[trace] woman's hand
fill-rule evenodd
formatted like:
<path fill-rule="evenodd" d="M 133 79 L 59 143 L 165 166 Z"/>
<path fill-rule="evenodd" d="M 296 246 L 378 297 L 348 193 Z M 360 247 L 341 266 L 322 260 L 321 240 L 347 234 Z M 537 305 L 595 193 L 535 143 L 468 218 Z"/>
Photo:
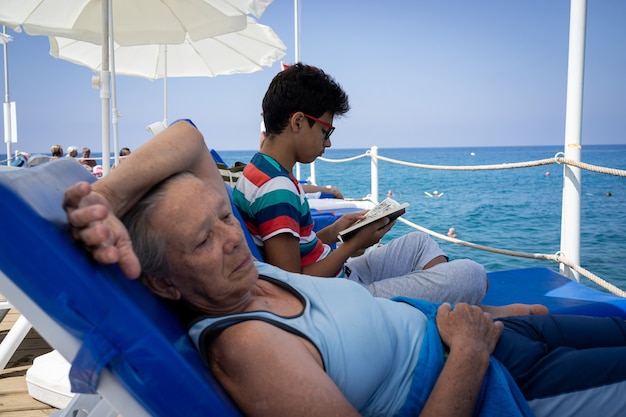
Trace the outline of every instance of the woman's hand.
<path fill-rule="evenodd" d="M 86 182 L 79 182 L 67 189 L 64 196 L 63 205 L 74 238 L 83 243 L 85 248 L 97 262 L 104 264 L 118 263 L 121 269 L 128 278 L 134 279 L 139 277 L 141 270 L 139 261 L 132 248 L 132 244 L 127 230 L 121 221 L 113 214 L 108 200 L 101 194 L 93 190 L 90 184 Z"/>
<path fill-rule="evenodd" d="M 480 307 L 463 303 L 459 303 L 455 305 L 454 310 L 449 304 L 445 303 L 438 308 L 436 319 L 437 326 L 442 340 L 451 350 L 460 347 L 471 348 L 491 354 L 494 350 L 503 328 L 502 322 L 494 322 L 492 316 L 488 313 L 483 311 Z"/>
<path fill-rule="evenodd" d="M 490 355 L 493 351 L 503 329 L 503 324 L 499 322 L 494 322 L 489 313 L 485 313 L 480 307 L 463 303 L 456 304 L 453 310 L 449 304 L 445 303 L 438 308 L 436 322 L 441 339 L 450 349 L 448 357 L 433 389 L 420 415 L 424 417 L 431 416 L 468 416 L 473 414 L 478 399 L 485 375 L 490 363 Z"/>

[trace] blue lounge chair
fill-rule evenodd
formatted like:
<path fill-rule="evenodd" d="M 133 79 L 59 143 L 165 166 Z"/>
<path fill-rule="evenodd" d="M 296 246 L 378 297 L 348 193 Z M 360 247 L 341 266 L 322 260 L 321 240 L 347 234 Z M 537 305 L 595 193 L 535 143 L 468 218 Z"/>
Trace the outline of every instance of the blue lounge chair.
<path fill-rule="evenodd" d="M 104 266 L 92 262 L 70 238 L 61 205 L 64 189 L 79 180 L 94 181 L 95 177 L 71 158 L 63 158 L 38 167 L 0 172 L 0 227 L 6 240 L 0 253 L 0 292 L 28 319 L 44 338 L 72 364 L 70 376 L 73 391 L 80 393 L 98 393 L 119 413 L 126 416 L 187 416 L 194 415 L 237 416 L 241 415 L 201 360 L 182 326 L 160 300 L 150 294 L 139 282 L 126 279 L 116 266 Z"/>

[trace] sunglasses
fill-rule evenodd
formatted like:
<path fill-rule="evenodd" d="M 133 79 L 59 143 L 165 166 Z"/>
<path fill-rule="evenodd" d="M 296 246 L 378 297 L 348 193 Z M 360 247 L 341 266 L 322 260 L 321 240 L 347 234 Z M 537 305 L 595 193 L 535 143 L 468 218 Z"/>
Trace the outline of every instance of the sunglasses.
<path fill-rule="evenodd" d="M 324 134 L 324 140 L 330 140 L 330 136 L 331 136 L 335 129 L 332 125 L 324 121 L 310 115 L 303 113 L 302 113 L 305 117 L 318 123 L 327 128 L 327 130 L 321 129 Z M 292 115 L 296 113 L 291 113 L 290 118 Z"/>

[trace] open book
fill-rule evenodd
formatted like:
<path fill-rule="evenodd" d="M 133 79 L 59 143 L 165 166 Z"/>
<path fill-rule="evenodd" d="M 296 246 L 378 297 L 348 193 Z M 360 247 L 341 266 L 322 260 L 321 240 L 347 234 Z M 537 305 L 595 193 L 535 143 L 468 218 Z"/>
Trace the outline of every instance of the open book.
<path fill-rule="evenodd" d="M 339 232 L 338 237 L 342 242 L 348 239 L 360 228 L 385 217 L 387 217 L 392 221 L 404 214 L 409 203 L 403 203 L 401 204 L 394 200 L 388 197 L 373 208 L 366 214 L 364 219 L 356 222 L 351 226 Z"/>

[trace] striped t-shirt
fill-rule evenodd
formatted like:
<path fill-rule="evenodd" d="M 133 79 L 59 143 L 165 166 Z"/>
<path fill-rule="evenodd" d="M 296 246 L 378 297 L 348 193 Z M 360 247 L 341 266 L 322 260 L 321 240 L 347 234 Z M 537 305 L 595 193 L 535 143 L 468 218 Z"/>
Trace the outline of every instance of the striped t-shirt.
<path fill-rule="evenodd" d="M 249 164 L 245 168 L 233 191 L 232 198 L 255 242 L 264 257 L 263 242 L 282 233 L 289 233 L 299 239 L 301 263 L 303 267 L 310 265 L 326 257 L 331 251 L 330 247 L 322 243 L 317 237 L 313 229 L 314 224 L 305 194 L 297 179 L 274 159 L 261 153 L 256 153 Z"/>

